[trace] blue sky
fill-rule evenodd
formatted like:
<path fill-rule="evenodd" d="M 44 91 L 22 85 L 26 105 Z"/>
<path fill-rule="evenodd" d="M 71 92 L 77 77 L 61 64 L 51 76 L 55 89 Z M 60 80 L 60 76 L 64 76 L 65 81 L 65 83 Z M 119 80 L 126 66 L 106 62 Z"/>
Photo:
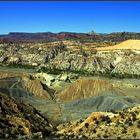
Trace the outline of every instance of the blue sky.
<path fill-rule="evenodd" d="M 92 30 L 99 33 L 106 33 L 124 31 L 136 32 L 140 32 L 140 2 L 83 2 L 74 2 L 69 2 L 0 2 L 0 34 L 4 34 L 10 32 L 48 32 L 46 31 L 55 32 L 59 32 L 63 31 L 70 32 L 89 32 Z"/>

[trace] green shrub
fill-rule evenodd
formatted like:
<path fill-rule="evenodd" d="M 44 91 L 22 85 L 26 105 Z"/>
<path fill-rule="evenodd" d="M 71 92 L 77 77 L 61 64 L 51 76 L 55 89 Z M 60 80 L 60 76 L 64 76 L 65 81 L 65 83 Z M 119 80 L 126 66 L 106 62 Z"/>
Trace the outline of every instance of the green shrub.
<path fill-rule="evenodd" d="M 10 68 L 19 68 L 30 69 L 34 69 L 35 67 L 31 65 L 25 64 L 21 64 L 13 63 L 9 63 L 7 66 Z"/>
<path fill-rule="evenodd" d="M 49 74 L 54 74 L 55 75 L 59 74 L 63 72 L 63 70 L 59 69 L 54 69 L 56 68 L 53 69 L 45 67 L 40 67 L 42 68 L 38 71 L 41 72 L 45 72 Z"/>

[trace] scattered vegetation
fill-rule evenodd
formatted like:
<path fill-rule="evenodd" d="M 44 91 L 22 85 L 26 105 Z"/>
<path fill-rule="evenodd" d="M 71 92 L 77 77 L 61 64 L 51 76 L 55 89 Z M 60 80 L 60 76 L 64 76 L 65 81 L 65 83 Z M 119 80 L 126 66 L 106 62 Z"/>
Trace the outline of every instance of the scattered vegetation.
<path fill-rule="evenodd" d="M 34 69 L 35 67 L 35 66 L 24 64 L 10 63 L 6 65 L 8 66 L 6 67 L 13 68 L 17 68 L 30 69 Z"/>
<path fill-rule="evenodd" d="M 132 74 L 134 75 L 130 74 L 124 74 L 112 73 L 108 71 L 105 72 L 107 73 L 95 72 L 89 72 L 85 70 L 65 70 L 53 68 L 53 69 L 45 67 L 41 67 L 38 71 L 39 72 L 45 72 L 49 74 L 52 74 L 57 75 L 63 73 L 71 73 L 78 74 L 80 76 L 100 76 L 112 78 L 119 78 L 117 79 L 129 78 L 127 79 L 135 78 L 139 79 L 140 77 L 140 75 Z M 22 64 L 12 63 L 6 64 L 0 63 L 0 66 L 5 66 L 5 65 L 10 68 L 16 68 L 31 69 L 35 69 L 33 70 L 37 69 L 37 66 L 34 66 L 26 64 Z"/>
<path fill-rule="evenodd" d="M 79 123 L 76 126 L 71 124 L 70 126 L 68 125 L 66 125 L 59 131 L 64 133 L 59 133 L 59 135 L 63 137 L 64 134 L 64 136 L 68 135 L 70 139 L 69 133 L 70 132 L 71 133 L 75 132 L 75 137 L 77 136 L 81 136 L 80 138 L 84 138 L 83 135 L 87 136 L 88 139 L 99 138 L 116 138 L 121 139 L 128 138 L 126 139 L 136 138 L 140 138 L 140 133 L 136 133 L 140 131 L 140 127 L 137 127 L 139 123 L 140 120 L 133 120 L 132 117 L 136 115 L 137 118 L 138 117 L 140 113 L 138 113 L 136 114 L 135 111 L 140 111 L 140 108 L 134 107 L 130 108 L 132 109 L 126 109 L 122 111 L 120 111 L 114 114 L 114 117 L 112 117 L 106 114 L 106 115 L 103 114 L 93 113 L 81 123 Z M 69 128 L 69 132 L 68 133 L 67 130 L 67 128 Z M 129 120 L 127 124 L 126 121 L 126 120 Z M 97 119 L 91 119 L 93 117 Z M 82 123 L 85 122 L 85 123 L 83 126 Z M 75 131 L 78 129 L 80 131 Z M 97 116 L 97 117 L 94 116 L 98 115 Z M 88 119 L 88 124 L 87 122 Z"/>

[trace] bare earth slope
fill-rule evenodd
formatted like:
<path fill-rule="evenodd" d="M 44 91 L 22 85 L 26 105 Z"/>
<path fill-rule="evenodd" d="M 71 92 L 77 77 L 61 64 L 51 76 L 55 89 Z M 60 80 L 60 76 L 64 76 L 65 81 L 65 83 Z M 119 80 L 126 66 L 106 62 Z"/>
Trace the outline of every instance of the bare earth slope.
<path fill-rule="evenodd" d="M 61 99 L 59 100 L 67 101 L 71 101 L 73 100 L 86 98 L 95 96 L 99 95 L 99 93 L 103 91 L 107 91 L 111 90 L 112 86 L 108 81 L 102 80 L 93 80 L 85 79 L 81 79 L 79 80 L 78 80 L 71 85 L 67 88 L 58 94 L 57 98 Z"/>
<path fill-rule="evenodd" d="M 122 111 L 114 113 L 96 112 L 91 113 L 88 117 L 83 120 L 82 119 L 78 121 L 72 122 L 68 124 L 59 125 L 58 128 L 59 131 L 55 134 L 58 136 L 64 138 L 88 138 L 92 139 L 95 138 L 103 138 L 101 139 L 112 138 L 114 139 L 119 138 L 117 139 L 124 138 L 128 138 L 133 139 L 140 138 L 140 107 L 134 107 L 130 109 L 126 109 Z"/>
<path fill-rule="evenodd" d="M 113 46 L 101 47 L 97 48 L 97 50 L 118 50 L 129 49 L 134 50 L 132 49 L 140 50 L 140 40 L 128 40 L 126 41 L 125 41 L 119 44 Z"/>
<path fill-rule="evenodd" d="M 10 95 L 16 97 L 27 97 L 31 96 L 35 97 L 48 99 L 49 98 L 50 100 L 51 96 L 50 95 L 51 93 L 46 90 L 44 90 L 44 88 L 40 81 L 36 79 L 32 79 L 29 74 L 20 72 L 19 73 L 17 72 L 11 72 L 1 71 L 0 74 L 0 91 L 2 91 L 6 93 L 8 94 L 6 95 Z M 52 90 L 49 90 L 49 87 L 48 90 L 50 91 Z"/>

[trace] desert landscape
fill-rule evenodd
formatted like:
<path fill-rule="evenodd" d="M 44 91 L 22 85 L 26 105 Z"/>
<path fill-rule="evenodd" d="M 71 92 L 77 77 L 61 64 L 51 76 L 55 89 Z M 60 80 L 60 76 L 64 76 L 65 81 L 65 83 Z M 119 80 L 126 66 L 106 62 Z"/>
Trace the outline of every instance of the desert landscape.
<path fill-rule="evenodd" d="M 13 32 L 6 35 L 0 35 L 0 118 L 0 138 L 16 138 L 20 139 L 27 138 L 42 138 L 46 139 L 50 138 L 61 139 L 65 138 L 66 139 L 91 139 L 96 138 L 100 139 L 113 138 L 117 139 L 122 138 L 133 139 L 140 138 L 140 33 L 130 32 L 116 32 L 108 34 L 92 33 L 75 33 L 67 32 L 53 33 L 49 32 L 41 33 L 23 33 Z"/>

